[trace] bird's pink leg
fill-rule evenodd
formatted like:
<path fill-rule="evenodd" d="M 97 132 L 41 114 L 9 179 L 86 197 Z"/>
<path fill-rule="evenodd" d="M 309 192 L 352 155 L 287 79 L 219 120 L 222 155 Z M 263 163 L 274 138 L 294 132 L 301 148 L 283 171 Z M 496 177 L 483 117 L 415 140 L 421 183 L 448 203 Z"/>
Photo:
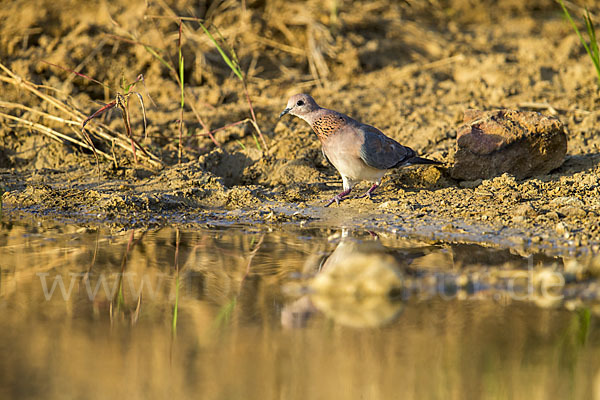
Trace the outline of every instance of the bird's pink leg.
<path fill-rule="evenodd" d="M 378 184 L 376 183 L 374 183 L 368 191 L 362 195 L 358 196 L 355 197 L 358 198 L 362 198 L 366 197 L 370 199 L 371 199 L 371 195 L 374 190 L 378 187 Z"/>
<path fill-rule="evenodd" d="M 324 206 L 326 207 L 330 206 L 333 202 L 336 202 L 338 206 L 340 203 L 340 201 L 344 200 L 347 195 L 351 192 L 351 189 L 347 189 L 330 199 L 326 205 Z"/>

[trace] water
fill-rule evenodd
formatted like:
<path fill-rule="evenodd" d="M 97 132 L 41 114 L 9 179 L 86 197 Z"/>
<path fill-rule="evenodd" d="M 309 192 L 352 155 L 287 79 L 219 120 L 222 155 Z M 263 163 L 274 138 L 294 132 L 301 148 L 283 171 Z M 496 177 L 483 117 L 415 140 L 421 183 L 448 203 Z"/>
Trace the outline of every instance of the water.
<path fill-rule="evenodd" d="M 600 337 L 593 305 L 569 309 L 560 289 L 541 294 L 538 286 L 529 292 L 528 270 L 543 265 L 545 276 L 564 267 L 562 260 L 470 245 L 434 244 L 366 232 L 307 230 L 265 232 L 251 228 L 138 231 L 118 233 L 45 223 L 4 223 L 0 238 L 0 398 L 91 399 L 121 398 L 134 399 L 292 399 L 497 398 L 501 399 L 600 398 Z"/>

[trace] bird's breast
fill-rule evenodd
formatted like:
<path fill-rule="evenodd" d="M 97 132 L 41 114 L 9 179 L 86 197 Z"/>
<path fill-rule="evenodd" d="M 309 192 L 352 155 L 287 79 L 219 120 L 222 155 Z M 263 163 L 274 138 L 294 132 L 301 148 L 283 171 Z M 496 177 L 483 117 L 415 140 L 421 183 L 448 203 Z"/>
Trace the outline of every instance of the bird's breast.
<path fill-rule="evenodd" d="M 323 141 L 324 140 L 338 132 L 346 123 L 344 116 L 337 114 L 326 114 L 315 120 L 312 124 L 312 128 L 320 139 Z"/>
<path fill-rule="evenodd" d="M 369 166 L 361 159 L 359 151 L 362 144 L 359 137 L 350 132 L 341 132 L 326 139 L 328 140 L 322 141 L 324 154 L 338 171 L 342 175 L 354 181 L 360 181 L 364 180 L 371 181 L 377 181 L 384 175 L 386 171 L 373 168 Z"/>

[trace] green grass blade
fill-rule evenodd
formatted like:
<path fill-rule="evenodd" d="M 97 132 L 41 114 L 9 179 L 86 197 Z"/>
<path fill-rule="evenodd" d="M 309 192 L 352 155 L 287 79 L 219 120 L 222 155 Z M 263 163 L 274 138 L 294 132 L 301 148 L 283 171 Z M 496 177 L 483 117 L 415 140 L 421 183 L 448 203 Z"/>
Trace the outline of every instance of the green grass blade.
<path fill-rule="evenodd" d="M 586 28 L 588 35 L 590 39 L 590 47 L 592 54 L 597 55 L 598 53 L 598 46 L 596 41 L 595 30 L 589 14 L 589 11 L 586 10 L 586 16 L 585 14 L 584 20 L 586 24 Z"/>
<path fill-rule="evenodd" d="M 176 279 L 175 298 L 175 302 L 173 311 L 172 326 L 172 331 L 174 335 L 176 333 L 178 314 L 178 308 L 179 288 L 179 274 L 178 272 Z"/>
<path fill-rule="evenodd" d="M 183 108 L 185 103 L 184 98 L 185 98 L 184 89 L 184 59 L 181 53 L 181 49 L 180 48 L 179 55 L 179 75 L 180 79 L 181 99 L 181 108 Z"/>
<path fill-rule="evenodd" d="M 174 72 L 175 72 L 174 68 L 162 57 L 153 49 L 147 45 L 143 45 L 144 49 L 150 54 L 157 59 L 165 66 L 170 70 Z"/>
<path fill-rule="evenodd" d="M 238 65 L 234 63 L 221 47 L 215 38 L 201 22 L 198 22 L 205 33 L 216 47 L 220 54 L 223 59 L 230 68 L 240 80 L 243 80 L 243 77 Z"/>
<path fill-rule="evenodd" d="M 122 309 L 124 307 L 125 303 L 123 291 L 122 282 L 119 284 L 118 299 L 118 309 Z"/>
<path fill-rule="evenodd" d="M 183 22 L 184 21 L 180 20 L 179 25 L 178 49 L 178 55 L 179 77 L 179 83 L 181 91 L 181 109 L 183 109 L 185 103 L 184 98 L 185 100 L 184 85 L 184 58 L 182 54 L 182 38 Z"/>
<path fill-rule="evenodd" d="M 124 94 L 128 94 L 130 92 L 131 88 L 141 81 L 143 82 L 143 74 L 139 74 L 136 79 L 130 83 L 126 85 L 125 84 L 126 82 L 124 75 L 123 78 L 123 85 L 125 85 L 124 88 L 123 86 Z"/>
<path fill-rule="evenodd" d="M 121 41 L 124 41 L 136 45 L 140 45 L 150 54 L 158 60 L 173 73 L 177 75 L 175 68 L 168 63 L 162 56 L 160 56 L 156 50 L 150 46 L 139 41 L 138 41 L 134 35 L 130 33 L 126 33 L 128 38 L 118 36 L 114 35 L 107 35 Z"/>
<path fill-rule="evenodd" d="M 223 43 L 228 46 L 227 47 L 227 49 L 230 53 L 232 55 L 233 61 L 236 65 L 239 70 L 239 61 L 236 53 L 234 49 L 231 47 L 227 45 L 227 41 L 225 39 L 218 28 L 215 26 L 213 26 L 222 43 Z"/>
<path fill-rule="evenodd" d="M 590 41 L 590 46 L 592 54 L 592 59 L 599 75 L 600 80 L 600 56 L 595 31 L 591 17 L 588 10 L 586 8 L 586 13 L 585 17 L 586 27 Z"/>
<path fill-rule="evenodd" d="M 223 305 L 220 309 L 213 323 L 213 328 L 220 328 L 226 323 L 230 321 L 231 317 L 237 303 L 237 298 L 233 297 L 231 301 Z"/>
<path fill-rule="evenodd" d="M 565 15 L 569 21 L 579 38 L 581 43 L 582 43 L 587 52 L 591 55 L 590 50 L 585 40 L 581 34 L 570 14 L 566 8 L 564 4 L 563 0 L 559 0 L 559 2 L 562 8 Z"/>
<path fill-rule="evenodd" d="M 595 30 L 588 10 L 586 8 L 586 15 L 584 16 L 584 20 L 586 24 L 587 33 L 591 40 L 590 41 L 590 45 L 592 49 L 596 48 L 596 52 L 598 47 L 596 41 Z"/>
<path fill-rule="evenodd" d="M 577 333 L 578 339 L 579 344 L 582 346 L 586 344 L 589 334 L 590 327 L 591 315 L 590 309 L 586 307 L 582 309 L 577 312 L 579 321 L 579 329 Z"/>
<path fill-rule="evenodd" d="M 561 6 L 564 13 L 580 40 L 585 49 L 592 61 L 595 67 L 597 72 L 598 83 L 600 86 L 600 61 L 598 58 L 598 54 L 597 43 L 595 39 L 595 31 L 591 19 L 589 21 L 585 17 L 586 27 L 591 40 L 593 36 L 589 47 L 579 30 L 563 2 L 563 0 L 557 0 Z M 589 18 L 589 11 L 587 16 Z M 595 50 L 592 49 L 595 47 Z"/>
<path fill-rule="evenodd" d="M 252 133 L 253 138 L 259 151 L 262 151 L 262 149 L 258 140 L 258 139 L 254 133 Z"/>

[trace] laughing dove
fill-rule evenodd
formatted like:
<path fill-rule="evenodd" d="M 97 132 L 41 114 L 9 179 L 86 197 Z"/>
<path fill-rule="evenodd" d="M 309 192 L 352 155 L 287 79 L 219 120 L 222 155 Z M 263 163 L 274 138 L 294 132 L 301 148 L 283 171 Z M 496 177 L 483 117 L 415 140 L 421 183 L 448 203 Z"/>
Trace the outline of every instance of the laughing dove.
<path fill-rule="evenodd" d="M 284 111 L 280 114 L 280 118 L 288 113 L 299 117 L 308 123 L 321 141 L 323 154 L 328 161 L 337 169 L 343 179 L 343 191 L 328 201 L 326 207 L 335 202 L 339 204 L 351 191 L 355 183 L 365 180 L 374 183 L 364 195 L 358 197 L 371 197 L 372 192 L 381 184 L 381 180 L 387 171 L 393 168 L 417 164 L 442 164 L 439 162 L 416 156 L 415 151 L 408 147 L 402 145 L 390 138 L 374 127 L 359 122 L 341 113 L 320 107 L 310 95 L 304 94 L 299 94 L 291 96 Z"/>

